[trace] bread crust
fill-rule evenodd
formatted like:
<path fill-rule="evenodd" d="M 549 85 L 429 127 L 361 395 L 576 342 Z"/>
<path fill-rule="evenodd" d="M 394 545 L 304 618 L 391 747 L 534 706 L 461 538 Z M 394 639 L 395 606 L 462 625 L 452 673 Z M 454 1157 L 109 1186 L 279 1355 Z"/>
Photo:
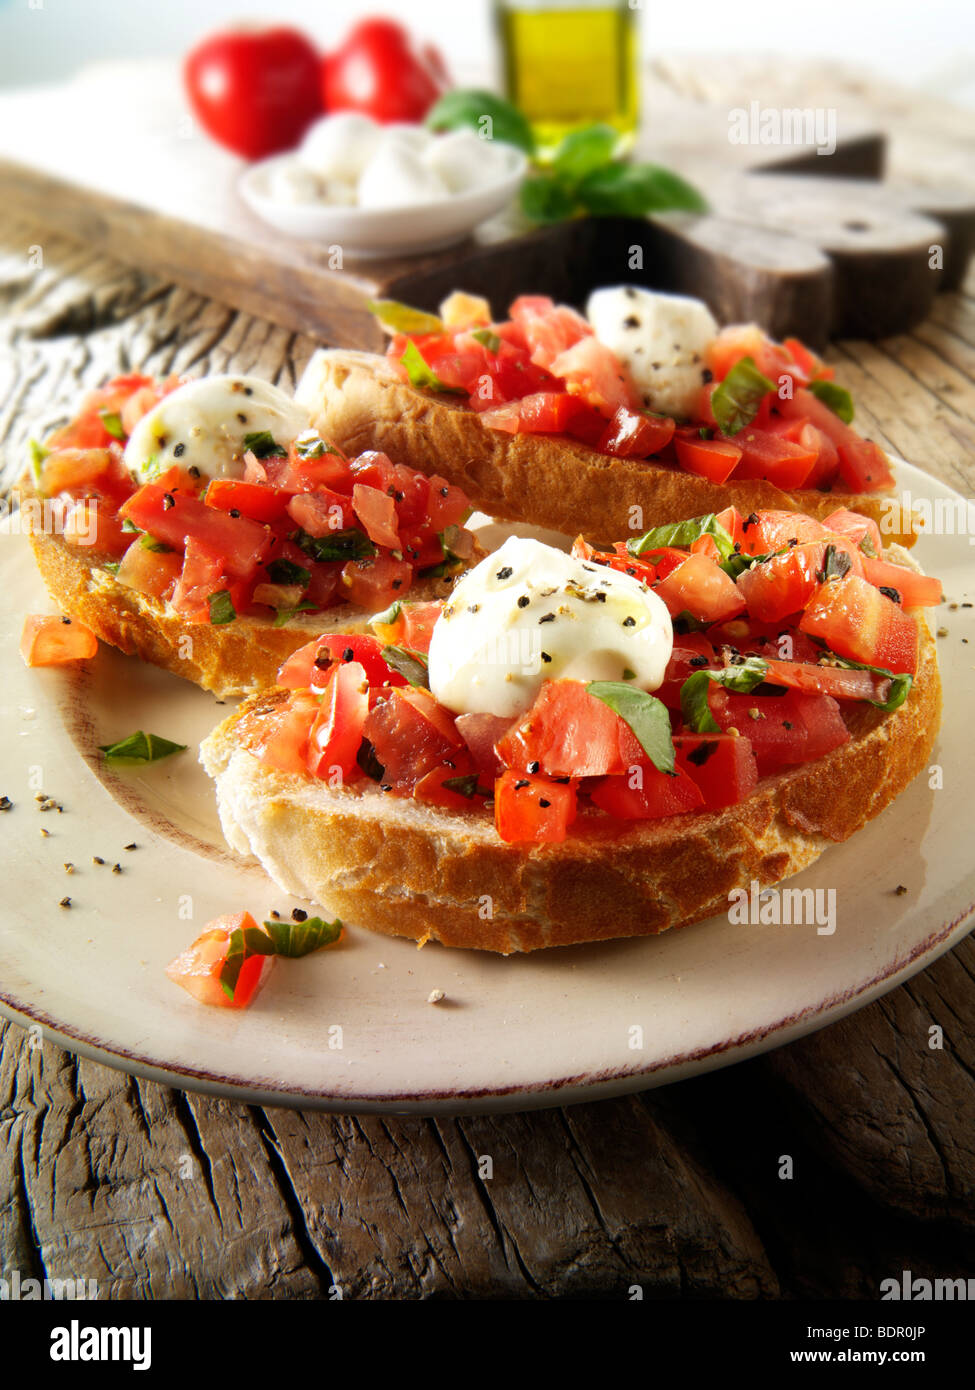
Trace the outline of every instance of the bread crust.
<path fill-rule="evenodd" d="M 286 626 L 275 628 L 270 620 L 245 615 L 223 626 L 188 622 L 169 603 L 124 586 L 98 564 L 105 559 L 84 548 L 68 544 L 60 534 L 31 529 L 30 539 L 35 559 L 49 593 L 62 611 L 88 625 L 100 640 L 191 681 L 220 698 L 247 695 L 273 687 L 281 664 L 296 650 L 324 632 L 368 632 L 371 614 L 345 603 L 315 614 L 298 614 Z M 411 601 L 448 597 L 451 582 L 429 579 L 416 582 L 407 593 Z M 30 495 L 26 484 L 21 484 L 21 497 Z M 483 553 L 477 550 L 472 564 Z"/>
<path fill-rule="evenodd" d="M 201 761 L 214 781 L 226 839 L 240 853 L 254 855 L 283 890 L 313 900 L 352 923 L 386 934 L 505 954 L 631 936 L 655 935 L 726 911 L 731 890 L 775 883 L 811 864 L 831 841 L 845 840 L 886 807 L 926 765 L 940 720 L 941 692 L 934 642 L 920 614 L 921 651 L 917 678 L 906 704 L 888 716 L 868 705 L 841 705 L 852 739 L 817 762 L 763 779 L 747 801 L 721 811 L 633 824 L 622 830 L 593 810 L 582 813 L 564 843 L 526 846 L 501 842 L 488 812 L 457 813 L 384 794 L 371 782 L 336 791 L 300 777 L 269 771 L 240 745 L 237 729 L 243 715 L 270 713 L 288 692 L 273 691 L 248 702 L 213 731 L 201 747 Z"/>
<path fill-rule="evenodd" d="M 510 434 L 482 427 L 475 412 L 456 398 L 428 396 L 400 381 L 385 358 L 353 350 L 329 350 L 317 352 L 299 389 L 301 398 L 317 413 L 314 422 L 318 431 L 352 455 L 373 447 L 421 471 L 438 473 L 464 490 L 479 509 L 498 519 L 527 522 L 571 535 L 582 533 L 593 543 L 611 543 L 632 532 L 633 506 L 642 510 L 637 529 L 705 514 L 734 504 L 743 514 L 764 510 L 798 510 L 822 520 L 839 507 L 850 508 L 879 521 L 886 516 L 885 499 L 893 494 L 851 494 L 804 489 L 788 493 L 761 479 L 716 485 L 683 470 L 652 461 L 619 459 L 596 452 L 580 442 L 552 435 Z M 885 543 L 914 544 L 915 531 L 886 534 Z"/>

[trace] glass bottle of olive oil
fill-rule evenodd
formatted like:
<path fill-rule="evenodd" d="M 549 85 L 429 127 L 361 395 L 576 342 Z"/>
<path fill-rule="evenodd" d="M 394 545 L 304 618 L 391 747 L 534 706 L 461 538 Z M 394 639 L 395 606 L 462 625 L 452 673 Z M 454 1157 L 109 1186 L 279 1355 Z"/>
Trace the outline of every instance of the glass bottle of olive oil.
<path fill-rule="evenodd" d="M 584 124 L 606 121 L 628 136 L 635 130 L 638 119 L 638 0 L 494 0 L 501 45 L 506 95 L 529 117 L 541 146 L 553 146 L 567 131 Z"/>

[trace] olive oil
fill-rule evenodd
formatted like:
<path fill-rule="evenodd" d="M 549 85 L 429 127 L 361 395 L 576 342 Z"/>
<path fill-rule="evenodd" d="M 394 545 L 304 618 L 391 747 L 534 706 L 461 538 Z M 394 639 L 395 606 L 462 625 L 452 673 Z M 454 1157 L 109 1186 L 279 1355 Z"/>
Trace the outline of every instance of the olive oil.
<path fill-rule="evenodd" d="M 639 112 L 637 7 L 624 0 L 602 4 L 591 0 L 496 0 L 496 13 L 500 34 L 506 95 L 526 114 L 542 147 L 554 145 L 568 130 L 594 122 L 607 122 L 628 136 L 636 130 Z"/>

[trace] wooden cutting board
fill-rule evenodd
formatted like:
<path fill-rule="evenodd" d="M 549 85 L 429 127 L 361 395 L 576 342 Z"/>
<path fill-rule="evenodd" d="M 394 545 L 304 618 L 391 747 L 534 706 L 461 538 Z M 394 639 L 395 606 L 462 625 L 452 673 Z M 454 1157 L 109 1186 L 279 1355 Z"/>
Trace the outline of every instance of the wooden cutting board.
<path fill-rule="evenodd" d="M 792 332 L 819 347 L 837 333 L 869 337 L 905 330 L 926 315 L 938 290 L 959 282 L 975 241 L 975 194 L 882 185 L 884 137 L 862 126 L 839 126 L 834 155 L 728 143 L 727 111 L 668 96 L 665 109 L 656 110 L 651 88 L 639 153 L 677 168 L 707 192 L 713 211 L 704 217 L 671 214 L 646 220 L 586 219 L 533 230 L 513 208 L 446 252 L 379 261 L 345 259 L 340 267 L 327 247 L 285 236 L 262 223 L 242 202 L 235 187 L 243 164 L 204 137 L 185 110 L 177 70 L 168 63 L 102 64 L 57 87 L 27 89 L 0 96 L 0 198 L 4 204 L 150 271 L 329 343 L 376 349 L 382 336 L 364 306 L 369 298 L 393 296 L 430 308 L 457 286 L 489 296 L 499 313 L 516 294 L 530 290 L 578 304 L 595 285 L 627 280 L 704 297 L 722 321 L 756 320 L 778 337 Z"/>

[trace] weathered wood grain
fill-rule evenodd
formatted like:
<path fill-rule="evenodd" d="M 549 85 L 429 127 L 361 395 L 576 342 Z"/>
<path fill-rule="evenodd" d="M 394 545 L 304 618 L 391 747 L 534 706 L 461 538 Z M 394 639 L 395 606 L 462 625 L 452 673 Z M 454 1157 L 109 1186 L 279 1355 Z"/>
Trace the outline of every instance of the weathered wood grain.
<path fill-rule="evenodd" d="M 905 1268 L 943 1278 L 972 1271 L 974 942 L 969 939 L 908 985 L 830 1029 L 747 1064 L 639 1097 L 529 1115 L 444 1120 L 356 1118 L 250 1108 L 171 1091 L 73 1057 L 9 1024 L 0 1024 L 0 1275 L 17 1268 L 23 1276 L 97 1279 L 102 1297 L 470 1298 L 623 1297 L 637 1284 L 646 1297 L 875 1296 L 880 1280 Z M 0 230 L 0 480 L 7 486 L 19 474 L 29 434 L 41 434 L 66 416 L 79 390 L 121 370 L 251 370 L 290 386 L 312 347 L 310 341 L 113 263 L 86 248 L 10 220 Z M 975 294 L 944 296 L 918 332 L 879 344 L 843 343 L 833 353 L 855 395 L 865 431 L 967 492 L 975 487 Z M 943 1049 L 927 1046 L 932 1024 L 944 1029 Z M 30 247 L 41 246 L 43 266 L 30 265 Z M 793 1160 L 793 1177 L 779 1176 L 784 1155 Z"/>

